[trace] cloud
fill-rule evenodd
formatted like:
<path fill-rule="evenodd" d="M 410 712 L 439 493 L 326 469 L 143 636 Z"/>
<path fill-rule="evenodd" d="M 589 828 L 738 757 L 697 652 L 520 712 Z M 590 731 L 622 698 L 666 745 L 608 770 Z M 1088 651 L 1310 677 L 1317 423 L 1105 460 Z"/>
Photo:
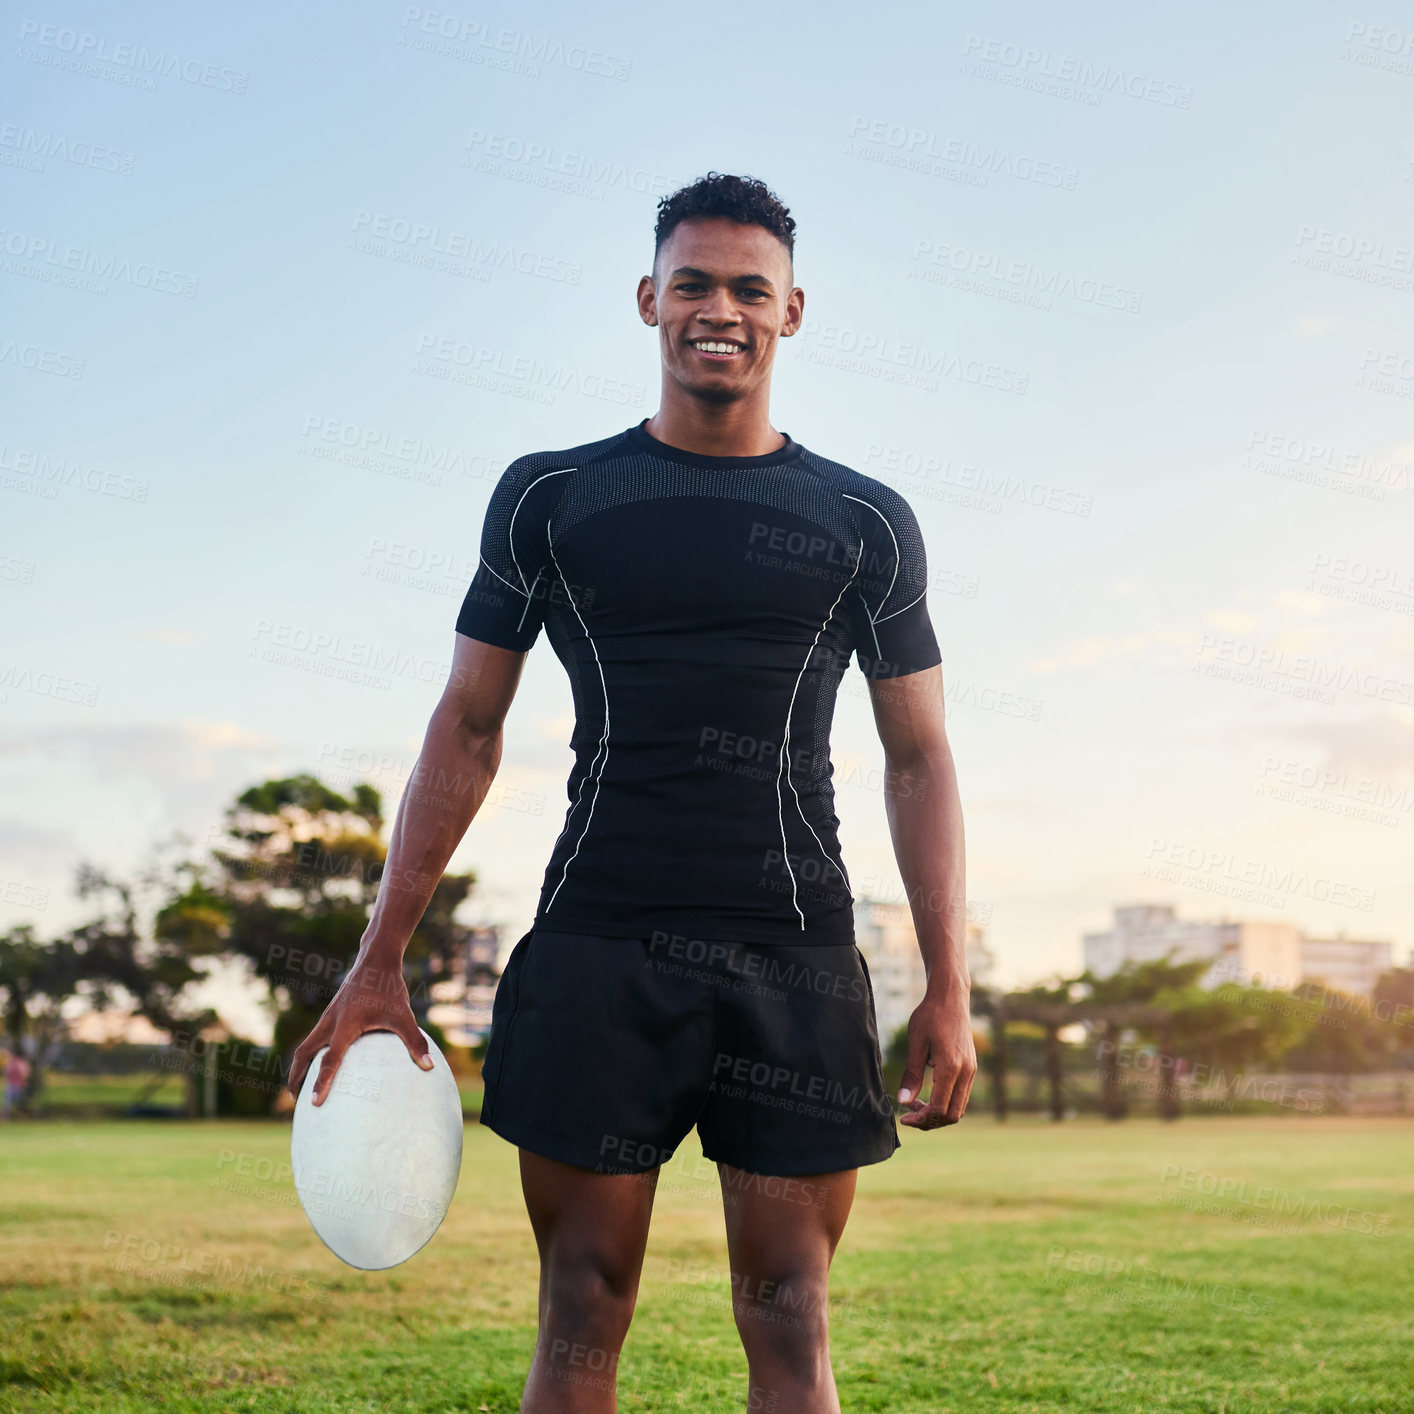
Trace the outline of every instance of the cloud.
<path fill-rule="evenodd" d="M 1297 590 L 1287 590 L 1269 595 L 1267 601 L 1274 607 L 1288 612 L 1293 615 L 1309 618 L 1320 617 L 1329 609 L 1329 601 L 1317 593 Z"/>
<path fill-rule="evenodd" d="M 48 777 L 59 775 L 45 764 L 39 773 L 30 769 L 36 760 L 57 760 L 74 768 L 65 774 L 89 777 L 83 789 L 92 809 L 114 813 L 122 822 L 115 833 L 145 828 L 154 819 L 185 830 L 195 830 L 255 780 L 288 770 L 289 744 L 229 720 L 187 720 L 97 725 L 59 725 L 0 736 L 0 763 L 11 778 L 9 793 L 13 808 L 21 808 L 21 793 L 38 819 L 50 813 Z"/>
<path fill-rule="evenodd" d="M 200 641 L 200 635 L 190 630 L 155 628 L 145 628 L 137 631 L 135 636 L 142 640 L 172 646 L 186 646 Z"/>
<path fill-rule="evenodd" d="M 1160 646 L 1188 646 L 1196 650 L 1199 640 L 1198 632 L 1188 628 L 1158 626 L 1151 629 L 1112 636 L 1094 636 L 1079 640 L 1044 658 L 1033 660 L 1027 670 L 1035 674 L 1044 674 L 1070 667 L 1095 667 L 1115 660 L 1146 655 Z"/>
<path fill-rule="evenodd" d="M 1340 720 L 1318 717 L 1276 728 L 1268 726 L 1262 734 L 1268 741 L 1276 730 L 1294 741 L 1317 748 L 1323 756 L 1317 764 L 1322 768 L 1373 777 L 1386 783 L 1414 778 L 1414 720 L 1379 708 L 1357 717 Z"/>
<path fill-rule="evenodd" d="M 1203 621 L 1233 636 L 1249 634 L 1258 627 L 1261 621 L 1258 617 L 1249 612 L 1226 609 L 1212 609 L 1203 614 Z"/>
<path fill-rule="evenodd" d="M 250 730 L 235 722 L 186 719 L 171 723 L 143 723 L 95 725 L 77 724 L 0 736 L 0 757 L 27 757 L 37 754 L 53 757 L 74 756 L 90 761 L 100 779 L 111 780 L 135 777 L 150 781 L 191 782 L 212 780 L 219 757 L 276 751 L 283 745 L 279 740 Z"/>
<path fill-rule="evenodd" d="M 1272 612 L 1268 614 L 1219 606 L 1196 613 L 1190 620 L 1226 637 L 1251 641 L 1256 639 L 1295 655 L 1316 652 L 1329 638 L 1330 626 L 1314 622 L 1326 614 L 1330 606 L 1320 595 L 1290 589 L 1269 594 L 1264 601 Z M 1074 667 L 1098 667 L 1119 660 L 1146 657 L 1156 666 L 1172 666 L 1172 657 L 1158 650 L 1179 647 L 1196 653 L 1201 644 L 1202 633 L 1182 621 L 1121 634 L 1089 636 L 1073 642 L 1028 665 L 1031 673 L 1044 674 Z"/>
<path fill-rule="evenodd" d="M 48 869 L 56 858 L 75 856 L 78 851 L 78 840 L 70 830 L 49 827 L 31 820 L 0 819 L 0 858 L 8 875 L 13 875 L 22 868 L 32 868 L 37 872 Z"/>

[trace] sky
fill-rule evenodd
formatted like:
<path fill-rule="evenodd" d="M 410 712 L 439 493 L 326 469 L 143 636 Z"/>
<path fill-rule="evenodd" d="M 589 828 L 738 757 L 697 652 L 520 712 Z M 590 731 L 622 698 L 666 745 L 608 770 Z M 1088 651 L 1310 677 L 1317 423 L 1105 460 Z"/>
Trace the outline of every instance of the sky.
<path fill-rule="evenodd" d="M 436 9 L 372 3 L 206 8 L 24 4 L 7 12 L 0 107 L 0 930 L 27 922 L 48 938 L 88 916 L 72 885 L 80 861 L 131 874 L 177 831 L 204 843 L 237 793 L 266 778 L 309 771 L 337 788 L 372 781 L 393 815 L 444 682 L 490 488 L 512 458 L 607 437 L 657 410 L 658 336 L 636 314 L 659 198 L 711 169 L 761 177 L 792 210 L 806 325 L 777 352 L 772 426 L 903 493 L 922 527 L 965 823 L 969 906 L 1008 986 L 1079 968 L 1082 936 L 1127 902 L 1173 903 L 1181 917 L 1280 919 L 1312 932 L 1389 940 L 1402 963 L 1414 935 L 1414 18 L 1393 4 L 946 6 L 891 0 L 878 7 L 726 3 L 696 15 L 630 2 L 593 15 L 566 4 Z M 481 875 L 465 921 L 500 925 L 506 947 L 527 928 L 565 808 L 573 706 L 565 673 L 542 634 L 507 720 L 501 776 L 450 864 Z M 857 894 L 902 899 L 880 791 L 883 759 L 861 673 L 850 667 L 832 732 L 841 845 Z M 263 1021 L 230 977 L 209 984 L 224 1012 L 255 1036 Z"/>

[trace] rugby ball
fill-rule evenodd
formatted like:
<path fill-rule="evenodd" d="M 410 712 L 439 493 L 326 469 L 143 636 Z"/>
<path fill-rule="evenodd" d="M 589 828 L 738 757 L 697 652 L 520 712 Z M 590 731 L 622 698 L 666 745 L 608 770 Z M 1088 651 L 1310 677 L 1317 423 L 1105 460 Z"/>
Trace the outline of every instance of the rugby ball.
<path fill-rule="evenodd" d="M 403 1039 L 391 1031 L 368 1031 L 347 1048 L 329 1092 L 317 1107 L 312 1100 L 327 1047 L 321 1048 L 310 1065 L 292 1114 L 291 1163 L 294 1185 L 307 1218 L 324 1244 L 346 1264 L 364 1270 L 381 1270 L 405 1262 L 431 1239 L 447 1213 L 459 1178 L 463 1138 L 461 1101 L 454 1075 L 436 1043 L 422 1030 L 434 1067 L 425 1071 L 413 1060 Z"/>

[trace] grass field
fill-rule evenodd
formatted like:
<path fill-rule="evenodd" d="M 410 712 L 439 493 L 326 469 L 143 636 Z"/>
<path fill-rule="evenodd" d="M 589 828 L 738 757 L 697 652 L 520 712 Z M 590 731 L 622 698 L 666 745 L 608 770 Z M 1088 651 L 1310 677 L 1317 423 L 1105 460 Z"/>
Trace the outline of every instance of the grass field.
<path fill-rule="evenodd" d="M 1381 1411 L 1414 1411 L 1414 1122 L 1390 1119 L 1298 1118 L 995 1124 L 981 1113 L 949 1131 L 904 1135 L 904 1149 L 865 1171 L 832 1280 L 832 1350 L 844 1411 Z M 514 1411 L 534 1339 L 535 1259 L 510 1145 L 468 1124 L 460 1186 L 446 1223 L 421 1254 L 385 1274 L 347 1269 L 321 1245 L 296 1202 L 287 1172 L 289 1128 L 276 1123 L 130 1121 L 77 1124 L 57 1120 L 0 1127 L 0 1411 L 54 1411 Z M 621 1410 L 743 1410 L 744 1365 L 731 1316 L 716 1176 L 690 1141 L 662 1175 L 639 1305 L 620 1368 Z"/>
<path fill-rule="evenodd" d="M 141 1095 L 151 1104 L 181 1105 L 185 1092 L 183 1078 L 177 1074 L 91 1075 L 71 1075 L 51 1072 L 46 1076 L 42 1100 L 44 1113 L 99 1106 L 112 1108 L 116 1112 Z"/>

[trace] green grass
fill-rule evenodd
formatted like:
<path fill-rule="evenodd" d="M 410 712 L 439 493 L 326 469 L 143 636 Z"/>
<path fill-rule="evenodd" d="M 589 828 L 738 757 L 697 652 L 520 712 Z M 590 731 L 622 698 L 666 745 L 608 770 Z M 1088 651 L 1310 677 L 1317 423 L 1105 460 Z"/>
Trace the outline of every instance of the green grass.
<path fill-rule="evenodd" d="M 904 1148 L 888 1162 L 862 1170 L 856 1204 L 832 1273 L 832 1351 L 844 1411 L 1123 1411 L 1414 1411 L 1410 1326 L 1414 1303 L 1414 1122 L 1395 1119 L 1296 1118 L 996 1124 L 980 1113 L 953 1130 L 904 1136 Z M 9 1411 L 446 1411 L 514 1411 L 534 1339 L 535 1257 L 510 1145 L 468 1124 L 461 1180 L 452 1211 L 432 1243 L 405 1265 L 380 1274 L 344 1268 L 315 1237 L 279 1164 L 288 1163 L 288 1129 L 279 1123 L 52 1122 L 0 1127 L 0 1410 Z M 663 1173 L 638 1309 L 621 1364 L 621 1410 L 744 1410 L 744 1366 L 723 1281 L 726 1261 L 716 1180 L 692 1142 Z M 1199 1188 L 1248 1184 L 1213 1213 L 1167 1201 L 1212 1202 Z M 140 1270 L 125 1273 L 113 1261 L 130 1239 Z"/>
<path fill-rule="evenodd" d="M 184 1101 L 185 1089 L 182 1077 L 175 1074 L 136 1073 L 129 1075 L 93 1075 L 49 1072 L 46 1076 L 40 1105 L 46 1114 L 77 1107 L 106 1106 L 117 1110 L 143 1095 L 148 1103 L 178 1105 Z"/>

